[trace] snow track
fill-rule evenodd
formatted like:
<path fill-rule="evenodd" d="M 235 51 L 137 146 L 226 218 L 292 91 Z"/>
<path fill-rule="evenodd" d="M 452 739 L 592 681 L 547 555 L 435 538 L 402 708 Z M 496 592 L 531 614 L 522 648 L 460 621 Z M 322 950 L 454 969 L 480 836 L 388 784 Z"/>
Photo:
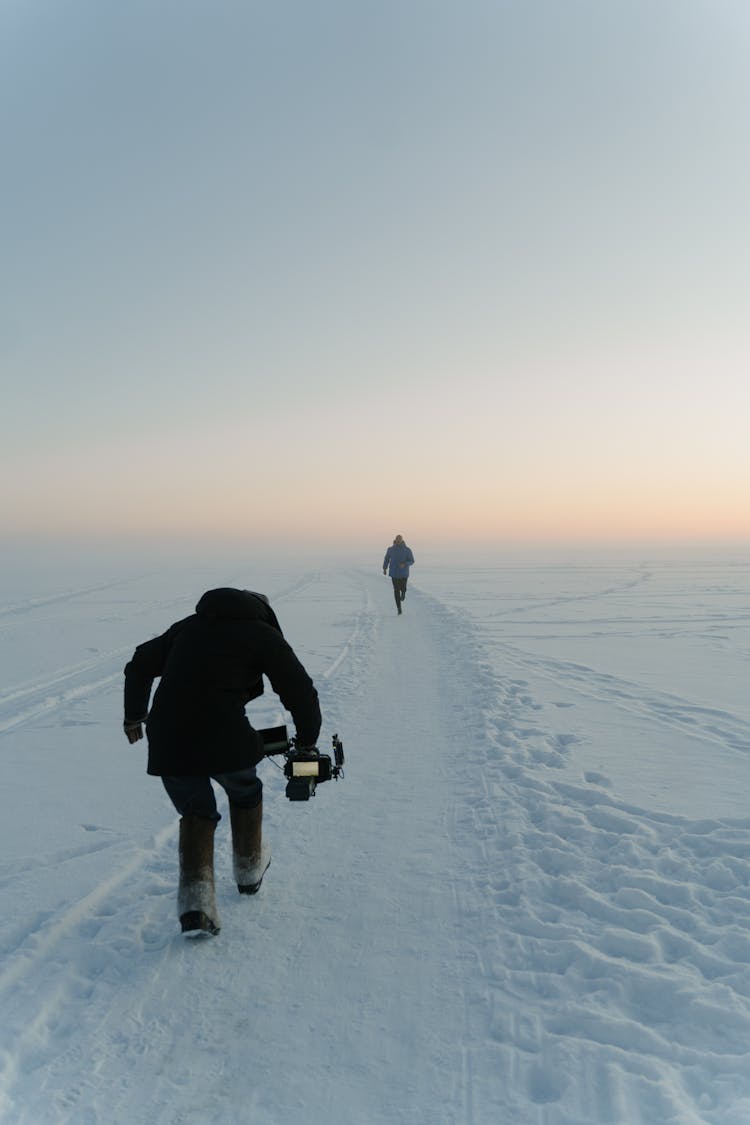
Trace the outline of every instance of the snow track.
<path fill-rule="evenodd" d="M 652 689 L 608 668 L 539 651 L 539 642 L 508 641 L 501 598 L 478 597 L 472 582 L 465 602 L 411 583 L 403 617 L 396 617 L 389 581 L 357 569 L 292 571 L 235 582 L 268 589 L 286 632 L 317 680 L 327 736 L 340 732 L 347 755 L 346 779 L 322 786 L 309 804 L 289 804 L 274 766 L 264 765 L 266 826 L 275 854 L 258 898 L 240 898 L 232 884 L 227 818 L 217 833 L 217 888 L 223 927 L 219 938 L 185 942 L 175 921 L 176 821 L 156 781 L 144 777 L 142 753 L 121 741 L 113 665 L 144 636 L 113 610 L 109 647 L 75 663 L 53 658 L 37 679 L 27 673 L 0 696 L 0 737 L 42 816 L 7 815 L 0 875 L 0 1004 L 0 1119 L 9 1125 L 245 1123 L 254 1125 L 603 1125 L 745 1125 L 750 1119 L 750 819 L 716 814 L 697 817 L 621 795 L 605 753 L 582 770 L 575 764 L 605 710 L 657 738 L 685 736 L 746 762 L 747 716 L 676 692 Z M 652 573 L 644 568 L 598 587 L 600 599 L 642 597 Z M 276 699 L 267 694 L 252 713 L 259 726 L 285 720 Z M 149 622 L 165 627 L 175 600 L 154 598 Z M 571 590 L 545 599 L 549 609 L 585 601 Z"/>

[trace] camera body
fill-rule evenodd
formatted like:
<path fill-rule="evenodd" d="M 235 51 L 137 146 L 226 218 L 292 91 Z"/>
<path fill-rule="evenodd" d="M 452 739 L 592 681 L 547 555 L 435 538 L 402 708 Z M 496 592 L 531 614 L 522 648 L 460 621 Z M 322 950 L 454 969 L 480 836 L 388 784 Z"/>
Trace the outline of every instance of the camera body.
<path fill-rule="evenodd" d="M 306 801 L 315 795 L 317 785 L 331 779 L 336 780 L 343 777 L 344 754 L 341 740 L 337 734 L 332 735 L 332 757 L 328 754 L 321 754 L 316 747 L 297 747 L 295 739 L 288 739 L 286 726 L 280 726 L 259 731 L 266 757 L 282 754 L 285 759 L 283 771 L 287 779 L 286 796 L 291 801 Z"/>

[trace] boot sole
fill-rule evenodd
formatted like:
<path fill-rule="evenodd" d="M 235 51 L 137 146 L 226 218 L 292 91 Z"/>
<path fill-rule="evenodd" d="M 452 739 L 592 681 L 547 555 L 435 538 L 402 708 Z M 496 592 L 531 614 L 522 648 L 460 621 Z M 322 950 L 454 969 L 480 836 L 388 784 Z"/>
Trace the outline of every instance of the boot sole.
<path fill-rule="evenodd" d="M 188 936 L 197 936 L 202 933 L 206 933 L 210 935 L 218 935 L 221 929 L 202 911 L 191 911 L 183 914 L 180 918 L 182 933 Z"/>
<path fill-rule="evenodd" d="M 253 895 L 257 893 L 261 886 L 265 874 L 270 866 L 270 859 L 259 880 L 253 884 L 238 884 L 238 893 L 246 895 Z"/>

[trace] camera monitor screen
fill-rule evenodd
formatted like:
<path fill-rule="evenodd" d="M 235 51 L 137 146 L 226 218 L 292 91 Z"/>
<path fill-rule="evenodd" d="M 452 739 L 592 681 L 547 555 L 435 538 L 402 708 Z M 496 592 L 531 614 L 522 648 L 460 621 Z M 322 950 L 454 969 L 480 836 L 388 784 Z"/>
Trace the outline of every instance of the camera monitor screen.
<path fill-rule="evenodd" d="M 296 761 L 292 760 L 292 773 L 294 777 L 318 777 L 319 773 L 319 764 L 317 760 L 307 761 Z"/>

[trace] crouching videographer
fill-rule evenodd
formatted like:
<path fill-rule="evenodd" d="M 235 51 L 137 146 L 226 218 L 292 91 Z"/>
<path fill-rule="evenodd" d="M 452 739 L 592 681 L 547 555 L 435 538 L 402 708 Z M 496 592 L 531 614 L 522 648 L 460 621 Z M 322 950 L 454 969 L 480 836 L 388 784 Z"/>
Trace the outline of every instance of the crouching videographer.
<path fill-rule="evenodd" d="M 255 768 L 268 751 L 245 715 L 245 704 L 262 694 L 264 674 L 292 717 L 296 731 L 296 745 L 302 750 L 315 747 L 321 724 L 318 696 L 312 681 L 282 633 L 280 625 L 265 596 L 245 590 L 224 587 L 206 592 L 198 602 L 194 614 L 172 625 L 165 633 L 138 646 L 125 668 L 125 734 L 132 744 L 142 739 L 144 722 L 148 741 L 148 774 L 159 776 L 180 816 L 178 912 L 183 932 L 219 932 L 220 925 L 214 889 L 214 831 L 219 820 L 212 780 L 223 787 L 229 799 L 234 875 L 240 894 L 256 893 L 270 862 L 270 849 L 262 838 L 262 785 Z M 149 711 L 152 686 L 157 677 L 159 682 Z"/>

